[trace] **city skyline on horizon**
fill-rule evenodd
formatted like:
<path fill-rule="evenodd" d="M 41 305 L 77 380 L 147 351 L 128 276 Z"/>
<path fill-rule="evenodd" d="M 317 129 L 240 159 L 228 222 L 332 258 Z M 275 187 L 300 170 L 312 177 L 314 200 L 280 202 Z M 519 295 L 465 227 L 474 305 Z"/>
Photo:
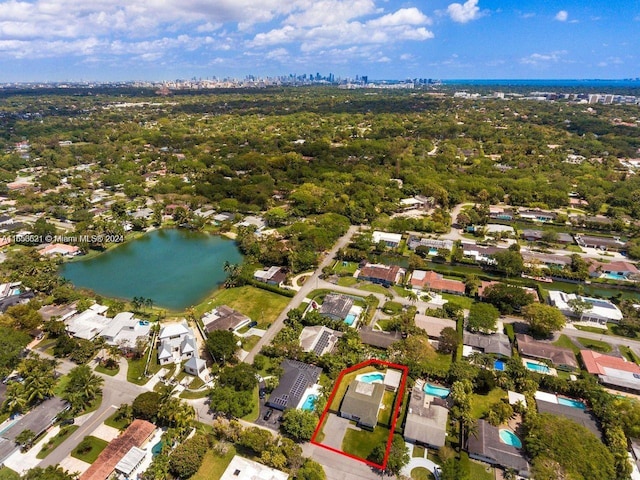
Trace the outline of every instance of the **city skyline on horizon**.
<path fill-rule="evenodd" d="M 552 4 L 544 0 L 532 0 L 525 5 L 495 0 L 435 0 L 431 2 L 412 0 L 294 0 L 285 5 L 277 0 L 219 0 L 212 6 L 197 0 L 185 0 L 176 6 L 165 0 L 143 0 L 132 5 L 122 0 L 102 0 L 86 4 L 77 0 L 0 0 L 0 83 L 57 82 L 162 81 L 195 78 L 283 77 L 289 73 L 333 75 L 344 78 L 366 75 L 371 79 L 429 78 L 447 80 L 564 80 L 585 79 L 614 80 L 640 77 L 639 1 L 608 4 L 592 1 L 566 0 Z"/>

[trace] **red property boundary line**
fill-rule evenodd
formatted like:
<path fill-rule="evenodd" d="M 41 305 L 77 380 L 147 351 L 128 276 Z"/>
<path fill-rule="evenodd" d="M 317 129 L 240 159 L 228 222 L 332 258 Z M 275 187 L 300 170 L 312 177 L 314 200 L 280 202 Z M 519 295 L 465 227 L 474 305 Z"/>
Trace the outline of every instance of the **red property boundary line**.
<path fill-rule="evenodd" d="M 386 469 L 398 417 L 402 406 L 408 373 L 408 367 L 403 365 L 393 363 L 375 359 L 371 359 L 346 369 L 341 372 L 336 382 L 325 408 L 315 429 L 310 442 L 315 445 L 350 458 L 364 463 L 372 467 L 382 470 Z M 332 402 L 345 375 L 354 371 L 359 370 L 370 365 L 383 365 L 403 372 L 400 384 L 396 397 L 396 404 L 391 421 L 390 432 L 386 445 L 385 454 L 382 464 L 378 464 L 316 441 L 316 439 L 325 420 Z"/>

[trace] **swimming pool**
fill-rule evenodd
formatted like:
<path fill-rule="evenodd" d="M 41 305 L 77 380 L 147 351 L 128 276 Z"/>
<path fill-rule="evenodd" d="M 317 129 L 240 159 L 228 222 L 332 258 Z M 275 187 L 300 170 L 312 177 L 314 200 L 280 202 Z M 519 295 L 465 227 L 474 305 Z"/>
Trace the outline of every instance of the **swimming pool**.
<path fill-rule="evenodd" d="M 506 367 L 506 363 L 504 361 L 500 360 L 495 360 L 494 363 L 494 369 L 498 371 L 504 371 Z"/>
<path fill-rule="evenodd" d="M 543 364 L 540 364 L 532 362 L 526 362 L 526 368 L 530 370 L 535 372 L 547 374 L 551 372 L 550 371 L 549 367 Z"/>
<path fill-rule="evenodd" d="M 308 411 L 313 411 L 315 406 L 316 401 L 318 397 L 318 396 L 314 394 L 309 394 L 306 398 L 303 404 L 300 408 L 303 410 Z"/>
<path fill-rule="evenodd" d="M 424 392 L 430 395 L 441 398 L 445 398 L 449 395 L 450 391 L 449 389 L 442 387 L 437 386 L 427 383 L 426 383 L 424 387 Z"/>
<path fill-rule="evenodd" d="M 349 326 L 351 326 L 354 322 L 356 318 L 356 315 L 352 314 L 348 314 L 343 322 Z"/>
<path fill-rule="evenodd" d="M 385 375 L 381 373 L 368 373 L 370 374 L 365 374 L 356 379 L 362 382 L 367 383 L 383 382 L 385 377 Z"/>
<path fill-rule="evenodd" d="M 430 256 L 434 256 L 438 254 L 438 250 L 434 248 L 430 248 L 428 254 Z"/>
<path fill-rule="evenodd" d="M 605 273 L 601 275 L 601 278 L 603 278 L 615 280 L 627 280 L 627 278 L 626 276 L 622 274 L 609 273 Z"/>
<path fill-rule="evenodd" d="M 501 441 L 506 444 L 516 448 L 522 448 L 522 443 L 518 436 L 510 430 L 504 429 L 499 429 L 499 436 Z"/>
<path fill-rule="evenodd" d="M 151 450 L 153 456 L 155 456 L 161 453 L 164 443 L 161 441 L 160 441 L 154 445 L 153 446 Z"/>
<path fill-rule="evenodd" d="M 558 402 L 558 404 L 567 406 L 584 410 L 586 409 L 586 405 L 582 402 L 577 400 L 567 398 L 558 396 L 557 398 Z"/>

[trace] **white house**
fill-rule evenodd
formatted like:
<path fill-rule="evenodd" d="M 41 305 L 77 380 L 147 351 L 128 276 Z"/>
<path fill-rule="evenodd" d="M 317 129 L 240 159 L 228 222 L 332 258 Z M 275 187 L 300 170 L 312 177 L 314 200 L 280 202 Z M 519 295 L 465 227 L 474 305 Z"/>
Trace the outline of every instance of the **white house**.
<path fill-rule="evenodd" d="M 197 345 L 193 331 L 189 328 L 185 319 L 180 323 L 173 323 L 165 325 L 160 331 L 158 337 L 160 344 L 158 350 L 158 359 L 160 364 L 164 365 L 172 363 L 178 363 L 197 355 Z"/>
<path fill-rule="evenodd" d="M 127 312 L 121 312 L 114 317 L 100 334 L 105 340 L 108 345 L 118 345 L 122 348 L 133 348 L 136 344 L 139 338 L 148 338 L 151 327 L 148 321 L 143 321 L 135 318 L 133 313 Z"/>
<path fill-rule="evenodd" d="M 372 242 L 377 245 L 380 241 L 384 242 L 387 247 L 392 248 L 397 248 L 401 242 L 402 236 L 401 234 L 397 234 L 378 231 L 374 231 L 372 234 Z"/>
<path fill-rule="evenodd" d="M 550 304 L 560 309 L 565 316 L 582 321 L 596 322 L 603 325 L 609 322 L 618 323 L 623 317 L 622 312 L 611 301 L 580 296 L 575 294 L 569 294 L 559 291 L 549 291 L 549 300 Z M 571 306 L 572 300 L 581 300 L 587 304 L 588 308 L 578 317 Z"/>
<path fill-rule="evenodd" d="M 70 317 L 65 320 L 66 329 L 69 334 L 76 338 L 91 340 L 97 336 L 109 325 L 110 319 L 103 315 L 109 308 L 100 304 L 95 304 L 82 312 Z"/>

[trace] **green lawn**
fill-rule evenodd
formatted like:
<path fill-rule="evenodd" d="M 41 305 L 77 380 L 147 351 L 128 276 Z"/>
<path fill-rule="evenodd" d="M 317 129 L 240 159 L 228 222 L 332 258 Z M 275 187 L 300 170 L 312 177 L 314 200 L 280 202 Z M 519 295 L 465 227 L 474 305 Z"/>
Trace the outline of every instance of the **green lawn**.
<path fill-rule="evenodd" d="M 241 418 L 250 422 L 254 422 L 258 418 L 259 412 L 259 405 L 260 407 L 259 398 L 259 385 L 256 385 L 252 393 L 253 399 L 253 407 L 250 413 Z"/>
<path fill-rule="evenodd" d="M 63 394 L 66 387 L 69 382 L 69 377 L 66 375 L 59 377 L 54 389 L 54 393 L 56 396 L 60 396 Z"/>
<path fill-rule="evenodd" d="M 619 346 L 620 351 L 626 359 L 637 364 L 640 363 L 640 360 L 630 348 L 626 346 Z"/>
<path fill-rule="evenodd" d="M 79 428 L 79 425 L 71 425 L 62 428 L 59 432 L 46 443 L 42 445 L 40 452 L 35 456 L 39 459 L 44 459 L 48 455 L 75 431 Z"/>
<path fill-rule="evenodd" d="M 359 282 L 357 278 L 351 277 L 340 277 L 338 280 L 337 284 L 340 286 L 347 287 L 351 287 L 355 285 Z"/>
<path fill-rule="evenodd" d="M 148 353 L 148 351 L 142 358 L 136 359 L 128 359 L 127 381 L 139 385 L 147 384 L 148 378 L 144 376 L 144 371 Z M 161 367 L 158 362 L 157 355 L 157 348 L 152 348 L 148 369 L 148 374 L 152 375 L 158 372 Z"/>
<path fill-rule="evenodd" d="M 611 352 L 612 348 L 608 343 L 602 341 L 589 339 L 582 337 L 578 337 L 577 339 L 584 347 L 588 349 L 592 349 L 603 353 L 607 353 Z"/>
<path fill-rule="evenodd" d="M 439 371 L 443 372 L 447 372 L 451 366 L 452 360 L 452 355 L 443 353 L 436 353 L 435 357 L 429 360 L 429 364 L 430 363 L 437 367 Z M 457 350 L 463 350 L 460 346 Z"/>
<path fill-rule="evenodd" d="M 124 430 L 130 423 L 129 421 L 125 419 L 121 419 L 117 420 L 116 419 L 118 412 L 114 412 L 111 416 L 104 421 L 105 425 L 115 428 L 119 430 Z"/>
<path fill-rule="evenodd" d="M 0 480 L 20 480 L 20 475 L 16 472 L 5 466 L 4 466 L 0 468 Z"/>
<path fill-rule="evenodd" d="M 442 293 L 442 298 L 448 300 L 450 303 L 455 304 L 460 306 L 464 309 L 469 309 L 472 304 L 473 304 L 474 300 L 468 297 L 464 296 Z"/>
<path fill-rule="evenodd" d="M 372 431 L 347 429 L 342 444 L 342 451 L 356 456 L 363 459 L 367 459 L 373 450 L 378 444 L 387 442 L 389 435 L 389 429 L 378 426 Z"/>
<path fill-rule="evenodd" d="M 354 262 L 348 262 L 336 261 L 333 270 L 336 274 L 349 274 L 353 275 L 358 268 L 358 264 Z"/>
<path fill-rule="evenodd" d="M 208 396 L 210 392 L 210 389 L 205 389 L 207 390 L 199 391 L 195 392 L 186 390 L 180 393 L 179 397 L 185 399 L 197 399 L 204 398 Z"/>
<path fill-rule="evenodd" d="M 577 330 L 589 332 L 593 333 L 606 335 L 609 334 L 609 329 L 605 326 L 602 328 L 588 326 L 578 325 L 574 325 L 574 326 Z"/>
<path fill-rule="evenodd" d="M 398 295 L 405 298 L 408 297 L 411 292 L 412 291 L 408 290 L 401 286 L 395 285 L 392 288 Z"/>
<path fill-rule="evenodd" d="M 116 376 L 119 371 L 119 367 L 114 369 L 109 369 L 101 365 L 97 365 L 94 370 L 99 373 L 105 374 L 111 376 Z"/>
<path fill-rule="evenodd" d="M 110 443 L 97 437 L 90 436 L 85 437 L 71 453 L 71 456 L 91 464 L 95 461 L 104 448 Z M 85 441 L 89 444 L 91 448 L 87 451 L 81 453 L 78 451 L 80 447 Z"/>
<path fill-rule="evenodd" d="M 413 449 L 412 454 L 411 456 L 415 458 L 424 458 L 426 449 L 425 448 L 418 445 L 414 445 Z"/>
<path fill-rule="evenodd" d="M 573 343 L 569 337 L 563 334 L 552 344 L 554 345 L 565 348 L 571 349 L 574 353 L 574 354 L 578 354 L 580 349 L 580 348 Z"/>
<path fill-rule="evenodd" d="M 395 392 L 385 391 L 383 396 L 382 403 L 383 408 L 380 409 L 378 417 L 378 422 L 383 425 L 390 427 L 391 417 L 394 409 L 393 407 L 396 394 Z"/>
<path fill-rule="evenodd" d="M 470 478 L 474 480 L 494 480 L 495 476 L 495 473 L 493 468 L 481 463 L 471 460 L 469 462 Z"/>
<path fill-rule="evenodd" d="M 290 298 L 280 295 L 276 293 L 250 286 L 238 287 L 218 290 L 209 298 L 195 308 L 195 313 L 198 318 L 208 311 L 220 305 L 226 305 L 246 315 L 252 319 L 258 322 L 260 327 L 266 327 L 273 322 L 290 301 Z"/>
<path fill-rule="evenodd" d="M 191 480 L 204 480 L 217 479 L 221 478 L 224 472 L 236 453 L 234 446 L 230 445 L 229 451 L 222 457 L 217 455 L 210 449 L 205 455 L 201 466 L 196 474 L 191 477 Z"/>
<path fill-rule="evenodd" d="M 367 284 L 357 287 L 357 288 L 361 290 L 374 293 L 378 293 L 384 295 L 389 295 L 391 294 L 390 290 L 380 285 L 374 284 Z"/>
<path fill-rule="evenodd" d="M 478 419 L 487 413 L 491 405 L 498 402 L 501 398 L 505 398 L 507 395 L 505 391 L 499 388 L 495 388 L 486 395 L 472 394 L 471 397 L 471 418 Z"/>
<path fill-rule="evenodd" d="M 435 480 L 435 479 L 434 475 L 425 468 L 423 467 L 415 467 L 411 472 L 411 479 L 416 480 Z M 475 480 L 475 477 L 471 477 L 474 479 Z"/>
<path fill-rule="evenodd" d="M 81 414 L 83 414 L 90 413 L 95 411 L 100 407 L 102 400 L 102 394 L 99 394 L 94 400 L 86 409 L 81 412 Z"/>
<path fill-rule="evenodd" d="M 257 344 L 260 339 L 260 337 L 256 335 L 253 335 L 248 337 L 244 337 L 242 340 L 242 348 L 246 351 L 251 351 L 256 344 Z"/>

